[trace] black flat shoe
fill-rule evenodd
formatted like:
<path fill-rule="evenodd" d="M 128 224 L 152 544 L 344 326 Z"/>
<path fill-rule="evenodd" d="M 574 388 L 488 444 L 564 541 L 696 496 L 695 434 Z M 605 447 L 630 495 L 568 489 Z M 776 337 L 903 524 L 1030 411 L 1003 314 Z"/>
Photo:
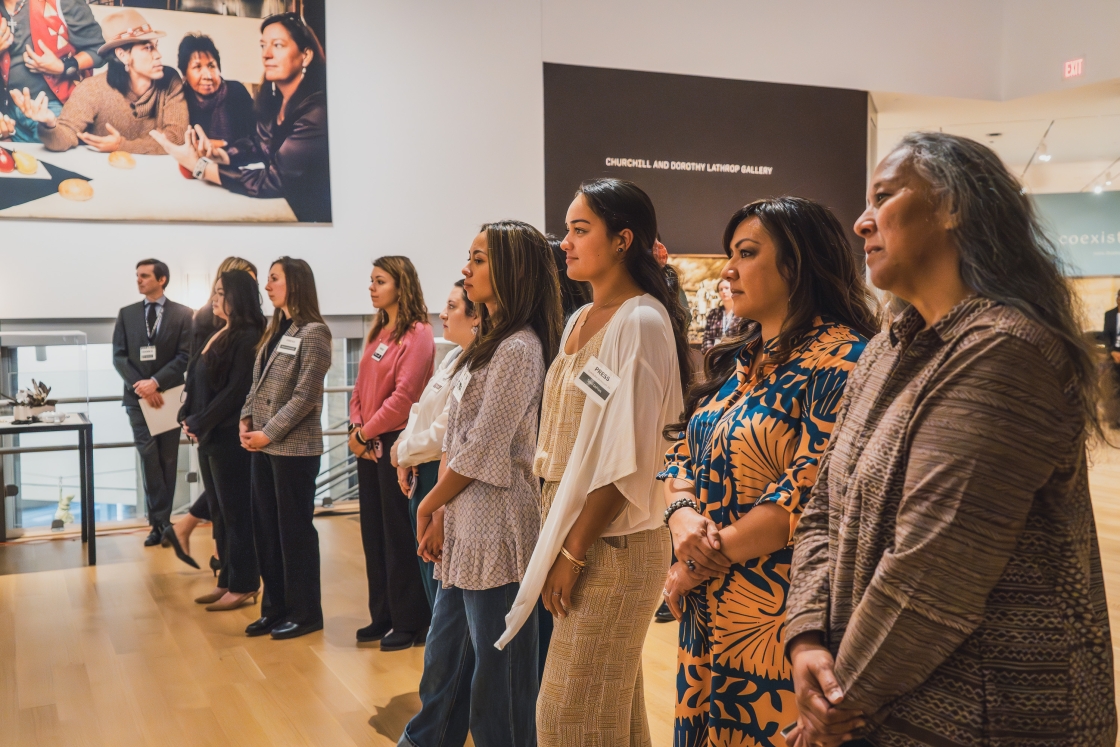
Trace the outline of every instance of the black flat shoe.
<path fill-rule="evenodd" d="M 654 618 L 657 623 L 665 623 L 674 622 L 675 618 L 669 608 L 667 603 L 663 603 L 656 612 Z"/>
<path fill-rule="evenodd" d="M 246 635 L 250 637 L 254 637 L 268 634 L 283 622 L 282 618 L 278 617 L 263 617 L 263 616 L 247 626 L 245 630 Z"/>
<path fill-rule="evenodd" d="M 410 648 L 417 642 L 423 642 L 426 637 L 427 631 L 414 632 L 396 631 L 394 630 L 381 639 L 381 651 L 395 651 Z"/>
<path fill-rule="evenodd" d="M 381 640 L 391 629 L 391 625 L 384 625 L 376 626 L 372 624 L 358 630 L 356 634 L 357 641 L 363 643 L 377 641 Z"/>
<path fill-rule="evenodd" d="M 162 544 L 163 530 L 157 527 L 152 527 L 150 532 L 143 543 L 145 547 L 151 547 Z"/>
<path fill-rule="evenodd" d="M 176 555 L 180 560 L 196 569 L 201 569 L 196 561 L 184 551 L 172 526 L 168 525 L 163 531 L 162 544 L 172 547 Z"/>
<path fill-rule="evenodd" d="M 272 629 L 271 636 L 274 640 L 279 640 L 299 637 L 314 632 L 319 631 L 323 629 L 323 621 L 301 625 L 291 622 L 284 622 Z"/>

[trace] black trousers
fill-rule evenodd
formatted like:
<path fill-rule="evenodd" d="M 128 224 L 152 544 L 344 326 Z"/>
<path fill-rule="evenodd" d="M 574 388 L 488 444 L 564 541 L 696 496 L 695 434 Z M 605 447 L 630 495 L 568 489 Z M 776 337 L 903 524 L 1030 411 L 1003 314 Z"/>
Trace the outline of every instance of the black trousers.
<path fill-rule="evenodd" d="M 313 523 L 315 479 L 319 470 L 321 456 L 278 456 L 257 452 L 251 454 L 252 476 L 252 522 L 258 562 L 264 586 L 261 607 L 261 616 L 303 625 L 322 622 L 319 539 Z"/>
<path fill-rule="evenodd" d="M 133 432 L 134 439 L 140 458 L 149 523 L 154 527 L 162 527 L 169 524 L 175 492 L 180 431 L 176 429 L 154 436 L 150 434 L 140 406 L 125 406 Z M 165 403 L 169 408 L 172 403 Z"/>
<path fill-rule="evenodd" d="M 357 459 L 358 471 L 361 530 L 366 566 L 371 622 L 376 627 L 390 627 L 398 631 L 413 632 L 427 629 L 432 618 L 417 560 L 415 535 L 412 529 L 408 500 L 398 487 L 396 470 L 389 459 L 389 452 L 401 431 L 381 434 L 382 456 L 377 462 L 366 459 Z"/>
<path fill-rule="evenodd" d="M 237 426 L 214 429 L 199 447 L 200 470 L 207 495 L 211 498 L 211 512 L 221 568 L 217 585 L 237 594 L 258 590 L 260 584 L 260 575 L 253 533 L 251 483 L 251 454 L 241 447 Z"/>

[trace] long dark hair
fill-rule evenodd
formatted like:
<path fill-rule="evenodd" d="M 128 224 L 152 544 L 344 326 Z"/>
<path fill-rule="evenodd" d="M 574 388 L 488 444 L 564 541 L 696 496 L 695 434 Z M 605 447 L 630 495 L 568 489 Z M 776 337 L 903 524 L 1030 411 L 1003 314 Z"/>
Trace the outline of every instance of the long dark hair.
<path fill-rule="evenodd" d="M 116 49 L 129 50 L 138 43 L 149 43 L 145 41 L 120 46 L 108 51 L 105 60 L 107 65 L 106 74 L 106 81 L 108 85 L 123 95 L 128 96 L 131 90 L 131 79 L 129 71 L 116 55 Z M 152 80 L 153 87 L 159 89 L 167 88 L 175 77 L 173 72 L 166 71 L 161 78 Z"/>
<path fill-rule="evenodd" d="M 934 132 L 916 132 L 905 136 L 893 152 L 905 151 L 903 165 L 911 167 L 916 175 L 929 186 L 953 220 L 950 235 L 959 253 L 961 278 L 969 289 L 981 296 L 1012 307 L 1053 333 L 1068 355 L 1086 436 L 1103 436 L 1097 409 L 1098 377 L 1094 354 L 1079 329 L 1077 297 L 1064 275 L 1065 262 L 1040 223 L 1034 205 L 1017 180 L 992 150 L 968 138 Z"/>
<path fill-rule="evenodd" d="M 795 197 L 779 197 L 755 201 L 737 210 L 727 224 L 723 236 L 724 253 L 731 258 L 734 233 L 744 221 L 757 218 L 775 245 L 777 268 L 789 287 L 788 314 L 778 335 L 771 361 L 779 365 L 787 361 L 812 332 L 817 316 L 840 323 L 869 339 L 880 330 L 876 306 L 843 227 L 829 209 L 811 200 Z M 681 436 L 689 419 L 704 399 L 719 390 L 735 370 L 738 356 L 745 345 L 752 344 L 760 337 L 759 324 L 750 324 L 742 334 L 715 345 L 705 354 L 702 377 L 688 390 L 684 419 L 666 431 Z"/>
<path fill-rule="evenodd" d="M 390 338 L 397 343 L 417 323 L 428 324 L 428 312 L 415 267 L 407 256 L 389 255 L 374 260 L 373 265 L 387 273 L 393 278 L 398 294 L 398 307 L 396 323 Z M 366 339 L 367 344 L 373 341 L 388 323 L 388 314 L 383 310 L 379 310 Z"/>
<path fill-rule="evenodd" d="M 313 272 L 308 263 L 304 260 L 284 256 L 274 261 L 270 267 L 280 265 L 285 275 L 286 293 L 286 305 L 293 324 L 297 326 L 303 326 L 312 322 L 325 323 L 319 311 L 315 282 Z M 284 318 L 284 313 L 280 308 L 276 308 L 266 330 L 257 345 L 259 351 L 278 330 Z"/>
<path fill-rule="evenodd" d="M 670 317 L 676 346 L 682 389 L 687 392 L 692 374 L 692 369 L 687 337 L 688 312 L 680 303 L 676 288 L 670 281 L 670 274 L 658 264 L 652 252 L 658 233 L 656 211 L 648 195 L 634 183 L 624 180 L 605 178 L 583 182 L 575 194 L 583 196 L 588 206 L 606 225 L 609 235 L 617 236 L 626 228 L 633 233 L 633 240 L 624 255 L 624 263 L 628 273 L 642 290 L 660 302 Z"/>
<path fill-rule="evenodd" d="M 565 322 L 579 308 L 592 300 L 592 294 L 589 284 L 571 279 L 567 274 L 566 255 L 561 246 L 561 240 L 551 234 L 546 235 L 556 265 L 559 284 L 561 303 Z"/>
<path fill-rule="evenodd" d="M 563 325 L 556 266 L 546 239 L 536 228 L 521 221 L 507 220 L 483 225 L 481 229 L 486 235 L 490 281 L 497 303 L 496 313 L 491 317 L 486 304 L 476 304 L 480 322 L 477 340 L 457 359 L 455 371 L 465 366 L 471 372 L 488 364 L 497 348 L 506 338 L 527 326 L 531 327 L 540 341 L 545 367 L 549 365 L 557 353 Z"/>
<path fill-rule="evenodd" d="M 285 111 L 284 124 L 289 123 L 288 112 L 294 111 L 302 101 L 313 94 L 326 92 L 326 62 L 324 50 L 316 34 L 304 21 L 298 13 L 289 12 L 270 16 L 263 21 L 260 29 L 262 33 L 269 25 L 278 24 L 283 26 L 302 53 L 311 48 L 313 54 L 313 58 L 296 90 L 288 101 Z M 260 121 L 275 121 L 283 102 L 283 94 L 270 82 L 263 78 L 254 103 L 255 113 Z"/>
<path fill-rule="evenodd" d="M 223 272 L 219 279 L 222 285 L 225 309 L 228 316 L 227 329 L 213 343 L 203 357 L 206 364 L 208 378 L 212 386 L 219 387 L 225 380 L 232 362 L 227 353 L 236 338 L 245 335 L 255 343 L 261 336 L 266 326 L 266 320 L 261 309 L 259 289 L 256 281 L 247 271 L 236 269 Z"/>

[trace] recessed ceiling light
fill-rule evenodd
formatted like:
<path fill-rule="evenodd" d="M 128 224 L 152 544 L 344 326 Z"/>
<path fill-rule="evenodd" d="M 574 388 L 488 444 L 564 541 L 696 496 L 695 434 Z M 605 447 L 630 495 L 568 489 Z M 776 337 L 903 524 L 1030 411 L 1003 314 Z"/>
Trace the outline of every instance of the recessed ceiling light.
<path fill-rule="evenodd" d="M 1096 194 L 1100 194 L 1103 192 L 1103 188 L 1101 185 L 1097 185 L 1093 188 L 1093 192 Z"/>
<path fill-rule="evenodd" d="M 1049 162 L 1052 157 L 1050 154 L 1043 153 L 1038 156 L 1038 160 L 1044 162 Z"/>

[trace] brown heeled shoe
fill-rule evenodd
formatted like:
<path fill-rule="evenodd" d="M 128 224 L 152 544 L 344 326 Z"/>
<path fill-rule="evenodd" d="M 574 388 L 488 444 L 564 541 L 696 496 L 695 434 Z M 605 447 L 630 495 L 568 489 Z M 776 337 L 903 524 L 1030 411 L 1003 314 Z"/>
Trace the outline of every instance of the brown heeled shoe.
<path fill-rule="evenodd" d="M 216 602 L 222 598 L 228 591 L 228 589 L 216 588 L 215 590 L 208 594 L 199 597 L 194 600 L 196 604 L 211 604 Z"/>
<path fill-rule="evenodd" d="M 248 604 L 255 604 L 260 591 L 254 591 L 236 595 L 234 599 L 227 602 L 218 602 L 208 605 L 205 609 L 208 611 L 228 611 L 237 609 Z"/>

